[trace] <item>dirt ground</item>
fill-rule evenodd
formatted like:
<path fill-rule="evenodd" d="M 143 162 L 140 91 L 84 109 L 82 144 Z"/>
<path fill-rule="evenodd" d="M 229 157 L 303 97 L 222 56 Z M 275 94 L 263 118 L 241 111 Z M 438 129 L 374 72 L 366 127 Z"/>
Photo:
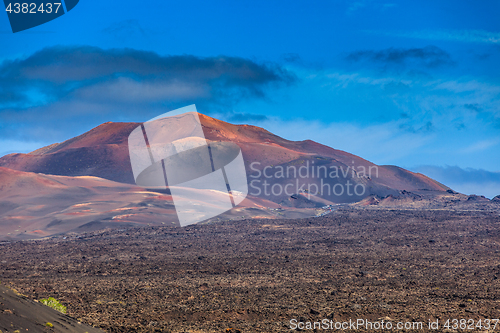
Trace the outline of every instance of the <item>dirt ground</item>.
<path fill-rule="evenodd" d="M 318 218 L 286 220 L 253 220 L 233 221 L 179 228 L 155 227 L 109 231 L 47 240 L 0 243 L 0 281 L 32 299 L 55 297 L 67 306 L 69 315 L 110 332 L 289 332 L 293 318 L 300 322 L 327 320 L 338 321 L 362 319 L 398 322 L 439 320 L 440 327 L 437 331 L 444 331 L 443 324 L 447 319 L 500 319 L 500 216 L 498 212 L 429 210 L 371 210 L 346 208 Z"/>

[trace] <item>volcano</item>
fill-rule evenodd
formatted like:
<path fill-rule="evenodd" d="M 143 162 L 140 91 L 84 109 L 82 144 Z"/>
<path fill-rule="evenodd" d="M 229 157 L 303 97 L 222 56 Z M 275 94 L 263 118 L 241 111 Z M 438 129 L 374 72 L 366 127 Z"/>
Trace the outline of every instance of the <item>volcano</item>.
<path fill-rule="evenodd" d="M 178 224 L 173 201 L 168 188 L 162 190 L 136 186 L 129 157 L 128 136 L 140 123 L 116 123 L 108 122 L 72 139 L 47 146 L 27 154 L 10 154 L 0 158 L 0 237 L 6 239 L 28 239 L 46 237 L 51 235 L 90 232 L 108 227 L 125 228 L 132 226 L 162 225 L 173 226 Z M 249 188 L 247 198 L 235 208 L 211 220 L 215 221 L 248 218 L 297 218 L 327 214 L 331 206 L 355 203 L 359 206 L 368 205 L 395 205 L 437 196 L 450 197 L 451 189 L 424 175 L 412 172 L 396 166 L 379 166 L 355 155 L 308 140 L 302 141 L 291 141 L 277 136 L 262 128 L 246 125 L 235 125 L 200 114 L 200 119 L 205 137 L 208 143 L 215 146 L 228 142 L 238 145 L 243 155 Z M 204 204 L 196 202 L 197 193 L 186 191 L 186 200 L 196 205 Z M 347 191 L 340 193 L 336 190 L 347 186 Z M 320 193 L 314 189 L 328 189 Z M 291 191 L 275 191 L 279 188 Z"/>
<path fill-rule="evenodd" d="M 261 178 L 263 168 L 279 170 L 279 166 L 289 170 L 292 165 L 305 167 L 309 169 L 306 177 L 301 177 L 303 182 L 315 183 L 313 168 L 324 172 L 326 166 L 329 174 L 333 169 L 338 171 L 333 183 L 343 183 L 355 177 L 359 170 L 371 170 L 373 174 L 364 172 L 364 182 L 368 190 L 362 195 L 349 200 L 344 196 L 326 196 L 329 201 L 338 202 L 357 202 L 370 195 L 388 196 L 396 194 L 403 190 L 412 192 L 431 191 L 443 192 L 450 189 L 444 185 L 422 174 L 412 172 L 396 166 L 379 166 L 355 155 L 308 140 L 302 141 L 292 141 L 279 137 L 260 127 L 245 125 L 235 125 L 200 114 L 200 119 L 206 139 L 210 142 L 231 142 L 237 144 L 242 150 L 249 180 Z M 21 171 L 66 176 L 94 176 L 121 183 L 135 184 L 130 161 L 127 143 L 128 135 L 141 123 L 119 123 L 107 122 L 81 135 L 63 142 L 50 145 L 27 154 L 10 154 L 0 158 L 0 167 Z M 283 182 L 285 177 L 273 177 L 273 182 Z M 278 202 L 285 200 L 284 195 L 272 199 Z"/>

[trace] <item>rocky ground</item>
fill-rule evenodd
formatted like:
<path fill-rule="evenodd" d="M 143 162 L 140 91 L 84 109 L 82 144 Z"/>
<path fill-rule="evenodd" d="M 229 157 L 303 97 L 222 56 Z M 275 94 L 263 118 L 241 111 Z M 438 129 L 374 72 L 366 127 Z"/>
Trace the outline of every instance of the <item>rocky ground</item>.
<path fill-rule="evenodd" d="M 78 237 L 63 236 L 46 240 L 0 243 L 0 281 L 32 299 L 55 297 L 68 307 L 68 315 L 110 332 L 290 332 L 290 320 L 316 321 L 324 318 L 341 321 L 362 318 L 373 320 L 418 321 L 457 319 L 500 318 L 500 217 L 499 212 L 430 210 L 353 209 L 347 207 L 318 218 L 283 220 L 242 220 L 180 228 L 152 227 L 91 233 Z"/>

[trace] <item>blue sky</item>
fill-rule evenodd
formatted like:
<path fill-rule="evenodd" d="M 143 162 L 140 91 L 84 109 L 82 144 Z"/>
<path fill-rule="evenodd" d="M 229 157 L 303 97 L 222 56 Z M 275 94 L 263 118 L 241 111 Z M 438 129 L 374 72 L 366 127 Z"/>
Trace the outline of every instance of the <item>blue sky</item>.
<path fill-rule="evenodd" d="M 175 107 L 196 103 L 199 111 L 232 122 L 258 125 L 286 138 L 295 140 L 310 139 L 353 153 L 379 164 L 393 164 L 426 173 L 457 190 L 491 197 L 500 193 L 500 7 L 500 1 L 273 1 L 154 1 L 149 2 L 81 0 L 75 9 L 52 22 L 12 35 L 6 14 L 0 16 L 0 153 L 24 152 L 80 134 L 106 121 L 144 121 Z"/>

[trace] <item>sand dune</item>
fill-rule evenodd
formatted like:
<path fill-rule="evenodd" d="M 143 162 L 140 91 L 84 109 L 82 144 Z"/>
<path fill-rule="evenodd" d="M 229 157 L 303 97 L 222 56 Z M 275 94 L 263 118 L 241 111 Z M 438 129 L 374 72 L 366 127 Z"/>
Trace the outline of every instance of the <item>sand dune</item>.
<path fill-rule="evenodd" d="M 115 182 L 97 177 L 85 176 L 74 177 L 49 175 L 19 171 L 0 167 L 0 239 L 35 239 L 60 234 L 78 233 L 108 228 L 125 228 L 133 226 L 159 225 L 164 226 L 179 226 L 175 208 L 171 195 L 152 191 L 133 185 Z M 255 217 L 270 218 L 286 215 L 275 209 L 280 206 L 264 199 L 249 196 L 237 207 L 209 221 L 249 218 Z M 307 217 L 315 214 L 315 210 L 305 209 L 293 209 L 286 213 L 291 217 Z M 190 200 L 192 205 L 202 205 L 192 198 L 196 197 L 192 190 L 186 189 L 186 194 L 179 200 Z"/>

